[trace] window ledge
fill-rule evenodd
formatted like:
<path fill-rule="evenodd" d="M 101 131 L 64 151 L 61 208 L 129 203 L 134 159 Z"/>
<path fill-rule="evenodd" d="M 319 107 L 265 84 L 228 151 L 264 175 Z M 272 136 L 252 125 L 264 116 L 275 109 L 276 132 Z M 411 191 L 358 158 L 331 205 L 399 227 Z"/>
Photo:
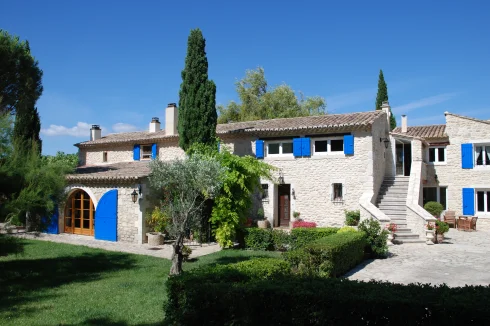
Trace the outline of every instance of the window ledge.
<path fill-rule="evenodd" d="M 266 156 L 264 159 L 264 161 L 294 161 L 295 159 L 295 157 L 293 156 Z"/>
<path fill-rule="evenodd" d="M 427 165 L 439 166 L 443 166 L 448 165 L 447 162 L 428 162 Z"/>
<path fill-rule="evenodd" d="M 312 154 L 314 155 L 310 157 L 313 159 L 323 159 L 340 158 L 347 158 L 348 156 L 343 153 L 335 154 L 320 154 L 316 153 L 318 154 Z"/>

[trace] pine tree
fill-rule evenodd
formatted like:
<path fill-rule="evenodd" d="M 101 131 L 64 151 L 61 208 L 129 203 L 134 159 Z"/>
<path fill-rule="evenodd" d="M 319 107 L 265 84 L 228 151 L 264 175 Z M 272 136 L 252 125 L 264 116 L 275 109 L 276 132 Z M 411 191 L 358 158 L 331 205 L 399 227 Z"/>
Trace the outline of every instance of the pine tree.
<path fill-rule="evenodd" d="M 383 71 L 381 70 L 380 70 L 378 82 L 378 89 L 375 106 L 376 110 L 381 110 L 382 103 L 386 101 L 388 101 L 388 94 L 387 85 L 384 79 Z M 392 112 L 390 107 L 390 126 L 392 131 L 395 127 L 396 129 L 396 119 Z"/>
<path fill-rule="evenodd" d="M 190 32 L 188 39 L 188 45 L 184 68 L 182 72 L 182 82 L 179 94 L 179 118 L 178 123 L 179 141 L 179 145 L 182 149 L 186 150 L 194 143 L 212 144 L 215 140 L 217 119 L 216 104 L 216 86 L 214 82 L 208 79 L 208 63 L 205 50 L 205 40 L 200 29 L 195 29 Z"/>
<path fill-rule="evenodd" d="M 25 151 L 31 149 L 34 142 L 39 153 L 39 155 L 42 151 L 42 142 L 39 136 L 41 126 L 39 114 L 37 108 L 32 105 L 20 105 L 17 109 L 13 133 L 13 138 L 17 149 Z"/>

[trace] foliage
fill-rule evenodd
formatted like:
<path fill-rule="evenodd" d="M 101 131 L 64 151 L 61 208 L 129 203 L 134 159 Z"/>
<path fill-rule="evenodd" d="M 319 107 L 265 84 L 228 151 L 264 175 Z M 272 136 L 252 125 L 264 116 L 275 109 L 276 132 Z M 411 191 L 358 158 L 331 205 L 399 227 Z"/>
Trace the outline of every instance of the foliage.
<path fill-rule="evenodd" d="M 302 275 L 306 275 L 324 277 L 336 277 L 342 275 L 360 263 L 363 259 L 366 242 L 365 234 L 361 232 L 349 232 L 347 233 L 339 233 L 319 239 L 299 249 L 284 254 L 284 256 L 296 272 Z"/>
<path fill-rule="evenodd" d="M 381 110 L 382 104 L 383 102 L 388 101 L 388 94 L 387 85 L 384 78 L 383 72 L 384 71 L 380 70 L 378 82 L 378 90 L 376 98 L 376 102 L 375 106 L 376 110 Z M 390 126 L 391 130 L 395 129 L 396 127 L 396 119 L 390 108 Z"/>
<path fill-rule="evenodd" d="M 449 231 L 449 225 L 445 222 L 437 220 L 436 219 L 435 232 L 437 234 L 443 234 Z"/>
<path fill-rule="evenodd" d="M 292 223 L 292 228 L 316 228 L 317 224 L 314 222 L 309 222 L 301 220 L 297 220 Z"/>
<path fill-rule="evenodd" d="M 291 230 L 291 239 L 290 241 L 292 249 L 297 249 L 302 247 L 309 243 L 313 242 L 321 238 L 335 234 L 338 232 L 339 228 L 329 227 L 331 228 L 295 228 Z"/>
<path fill-rule="evenodd" d="M 231 101 L 227 107 L 222 106 L 218 106 L 219 115 L 218 122 L 223 123 L 245 121 L 280 118 L 286 118 L 313 115 L 317 115 L 326 114 L 326 108 L 325 99 L 318 96 L 305 98 L 301 92 L 299 99 L 291 87 L 285 84 L 269 89 L 266 81 L 263 68 L 259 67 L 255 70 L 247 70 L 244 78 L 236 82 L 236 90 L 241 103 Z"/>
<path fill-rule="evenodd" d="M 264 210 L 263 208 L 259 208 L 257 211 L 257 218 L 260 219 L 264 219 Z"/>
<path fill-rule="evenodd" d="M 355 228 L 349 226 L 345 226 L 341 228 L 336 232 L 339 233 L 343 233 L 358 232 Z"/>
<path fill-rule="evenodd" d="M 163 207 L 171 218 L 171 222 L 167 230 L 171 236 L 175 238 L 174 249 L 172 257 L 172 263 L 171 274 L 180 274 L 182 271 L 182 253 L 183 241 L 187 231 L 192 229 L 201 224 L 201 210 L 206 200 L 215 196 L 221 188 L 226 168 L 222 167 L 219 161 L 211 157 L 205 157 L 197 153 L 184 160 L 166 161 L 155 160 L 151 161 L 150 166 L 151 172 L 149 176 L 150 186 L 155 193 L 161 196 L 168 203 Z"/>
<path fill-rule="evenodd" d="M 213 232 L 218 243 L 224 248 L 232 246 L 238 229 L 244 224 L 252 206 L 252 194 L 260 188 L 260 179 L 272 180 L 271 172 L 274 168 L 266 163 L 251 156 L 238 156 L 231 153 L 224 147 L 219 153 L 216 146 L 207 146 L 200 144 L 195 144 L 189 149 L 188 153 L 192 155 L 198 154 L 215 159 L 226 169 L 224 180 L 219 192 L 214 200 L 214 204 L 211 216 L 211 222 L 213 226 Z"/>
<path fill-rule="evenodd" d="M 148 225 L 153 231 L 157 232 L 164 233 L 168 227 L 171 221 L 171 219 L 168 215 L 165 209 L 163 209 L 160 207 L 156 206 L 151 213 L 147 214 L 146 221 Z"/>
<path fill-rule="evenodd" d="M 355 210 L 351 211 L 345 210 L 346 221 L 346 225 L 351 226 L 356 226 L 359 224 L 360 218 L 360 210 Z"/>
<path fill-rule="evenodd" d="M 244 240 L 245 248 L 255 250 L 272 250 L 273 246 L 273 240 L 272 233 L 270 229 L 251 228 L 247 228 L 244 230 L 245 234 Z"/>
<path fill-rule="evenodd" d="M 293 212 L 293 216 L 295 219 L 299 219 L 300 217 L 300 212 L 294 211 Z"/>
<path fill-rule="evenodd" d="M 397 224 L 393 223 L 388 223 L 390 224 L 387 224 L 385 228 L 389 231 L 389 232 L 394 233 L 396 232 L 398 227 Z"/>
<path fill-rule="evenodd" d="M 424 209 L 432 215 L 438 218 L 444 209 L 442 205 L 438 202 L 433 201 L 429 201 L 424 205 Z"/>
<path fill-rule="evenodd" d="M 358 230 L 365 233 L 367 238 L 366 252 L 372 256 L 376 258 L 380 258 L 385 257 L 388 253 L 387 239 L 389 232 L 386 230 L 381 228 L 379 222 L 373 219 L 366 219 L 359 224 Z"/>
<path fill-rule="evenodd" d="M 184 263 L 186 260 L 187 262 L 189 258 L 192 253 L 192 249 L 188 246 L 184 245 L 182 248 L 182 254 Z"/>
<path fill-rule="evenodd" d="M 288 263 L 284 259 L 278 258 L 264 258 L 261 257 L 257 258 L 253 258 L 233 264 L 226 265 L 221 268 L 217 268 L 219 274 L 219 270 L 232 270 L 247 275 L 251 279 L 261 279 L 265 280 L 288 276 L 291 274 L 291 269 Z"/>
<path fill-rule="evenodd" d="M 205 40 L 200 29 L 193 29 L 188 37 L 187 52 L 185 62 L 185 66 L 182 72 L 182 81 L 179 94 L 179 117 L 178 122 L 179 146 L 186 151 L 192 143 L 199 143 L 210 144 L 214 143 L 216 132 L 217 115 L 216 108 L 216 86 L 214 82 L 208 79 L 208 62 L 205 50 Z"/>
<path fill-rule="evenodd" d="M 291 246 L 291 235 L 286 232 L 282 230 L 276 229 L 271 230 L 272 236 L 272 241 L 274 249 L 274 250 L 279 251 L 288 251 Z"/>
<path fill-rule="evenodd" d="M 43 158 L 44 162 L 45 160 L 45 164 L 52 163 L 59 163 L 67 166 L 74 170 L 79 164 L 79 158 L 77 153 L 69 154 L 67 154 L 61 151 L 58 151 L 55 156 L 49 155 L 44 155 Z"/>
<path fill-rule="evenodd" d="M 374 281 L 364 282 L 345 279 L 304 278 L 293 276 L 266 280 L 248 277 L 243 273 L 228 274 L 202 270 L 167 280 L 166 286 L 169 298 L 164 307 L 166 324 L 173 325 L 359 325 L 486 325 L 490 317 L 490 312 L 486 298 L 490 296 L 490 288 L 482 286 L 467 286 L 460 288 L 450 288 L 445 285 L 415 284 L 405 285 Z"/>
<path fill-rule="evenodd" d="M 17 106 L 16 110 L 16 114 L 14 127 L 13 134 L 17 146 L 16 150 L 27 151 L 31 148 L 33 142 L 36 144 L 39 155 L 42 151 L 42 141 L 39 136 L 41 125 L 39 114 L 37 110 L 34 106 L 34 104 L 26 105 L 22 102 Z"/>
<path fill-rule="evenodd" d="M 21 240 L 19 238 L 0 234 L 0 257 L 9 255 L 14 254 L 19 254 L 23 252 L 23 244 Z"/>
<path fill-rule="evenodd" d="M 19 37 L 11 35 L 6 31 L 0 29 L 0 114 L 14 112 L 22 106 L 33 108 L 35 103 L 41 95 L 43 90 L 42 83 L 42 78 L 43 72 L 38 66 L 38 61 L 32 56 L 28 41 L 21 41 Z"/>
<path fill-rule="evenodd" d="M 435 224 L 433 223 L 428 222 L 426 226 L 427 230 L 434 230 L 435 226 Z"/>

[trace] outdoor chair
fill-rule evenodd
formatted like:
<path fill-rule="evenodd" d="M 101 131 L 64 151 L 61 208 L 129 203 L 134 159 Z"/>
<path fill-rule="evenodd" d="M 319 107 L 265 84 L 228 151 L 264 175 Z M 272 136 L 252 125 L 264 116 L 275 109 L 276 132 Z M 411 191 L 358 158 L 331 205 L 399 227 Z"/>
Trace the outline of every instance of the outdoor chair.
<path fill-rule="evenodd" d="M 460 216 L 458 219 L 458 228 L 459 230 L 463 230 L 465 231 L 470 230 L 471 220 L 466 216 Z"/>
<path fill-rule="evenodd" d="M 474 216 L 471 219 L 470 228 L 476 231 L 476 225 L 478 217 Z"/>
<path fill-rule="evenodd" d="M 454 211 L 446 211 L 444 215 L 444 222 L 446 222 L 449 226 L 453 225 L 453 228 L 456 228 L 457 226 L 456 218 L 455 213 Z"/>

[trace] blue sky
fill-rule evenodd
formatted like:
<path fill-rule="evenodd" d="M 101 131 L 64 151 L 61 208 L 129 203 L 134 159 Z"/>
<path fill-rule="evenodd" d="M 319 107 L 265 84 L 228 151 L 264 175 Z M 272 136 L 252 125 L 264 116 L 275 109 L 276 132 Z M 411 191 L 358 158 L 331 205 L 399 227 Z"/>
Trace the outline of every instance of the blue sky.
<path fill-rule="evenodd" d="M 217 83 L 217 103 L 224 104 L 237 98 L 234 82 L 244 76 L 245 70 L 263 66 L 269 85 L 273 86 L 285 83 L 308 96 L 318 95 L 326 98 L 329 113 L 368 111 L 374 109 L 379 69 L 383 69 L 388 86 L 390 104 L 399 121 L 400 114 L 407 114 L 409 125 L 444 123 L 444 111 L 490 120 L 490 1 L 313 1 L 97 1 L 13 1 L 1 0 L 0 27 L 29 41 L 33 52 L 44 72 L 44 92 L 38 103 L 42 125 L 43 154 L 53 154 L 60 150 L 70 153 L 77 152 L 73 144 L 88 139 L 90 124 L 101 124 L 104 134 L 121 131 L 146 130 L 153 115 L 163 119 L 166 103 L 177 102 L 189 31 L 193 28 L 200 27 L 206 39 L 210 78 Z"/>

